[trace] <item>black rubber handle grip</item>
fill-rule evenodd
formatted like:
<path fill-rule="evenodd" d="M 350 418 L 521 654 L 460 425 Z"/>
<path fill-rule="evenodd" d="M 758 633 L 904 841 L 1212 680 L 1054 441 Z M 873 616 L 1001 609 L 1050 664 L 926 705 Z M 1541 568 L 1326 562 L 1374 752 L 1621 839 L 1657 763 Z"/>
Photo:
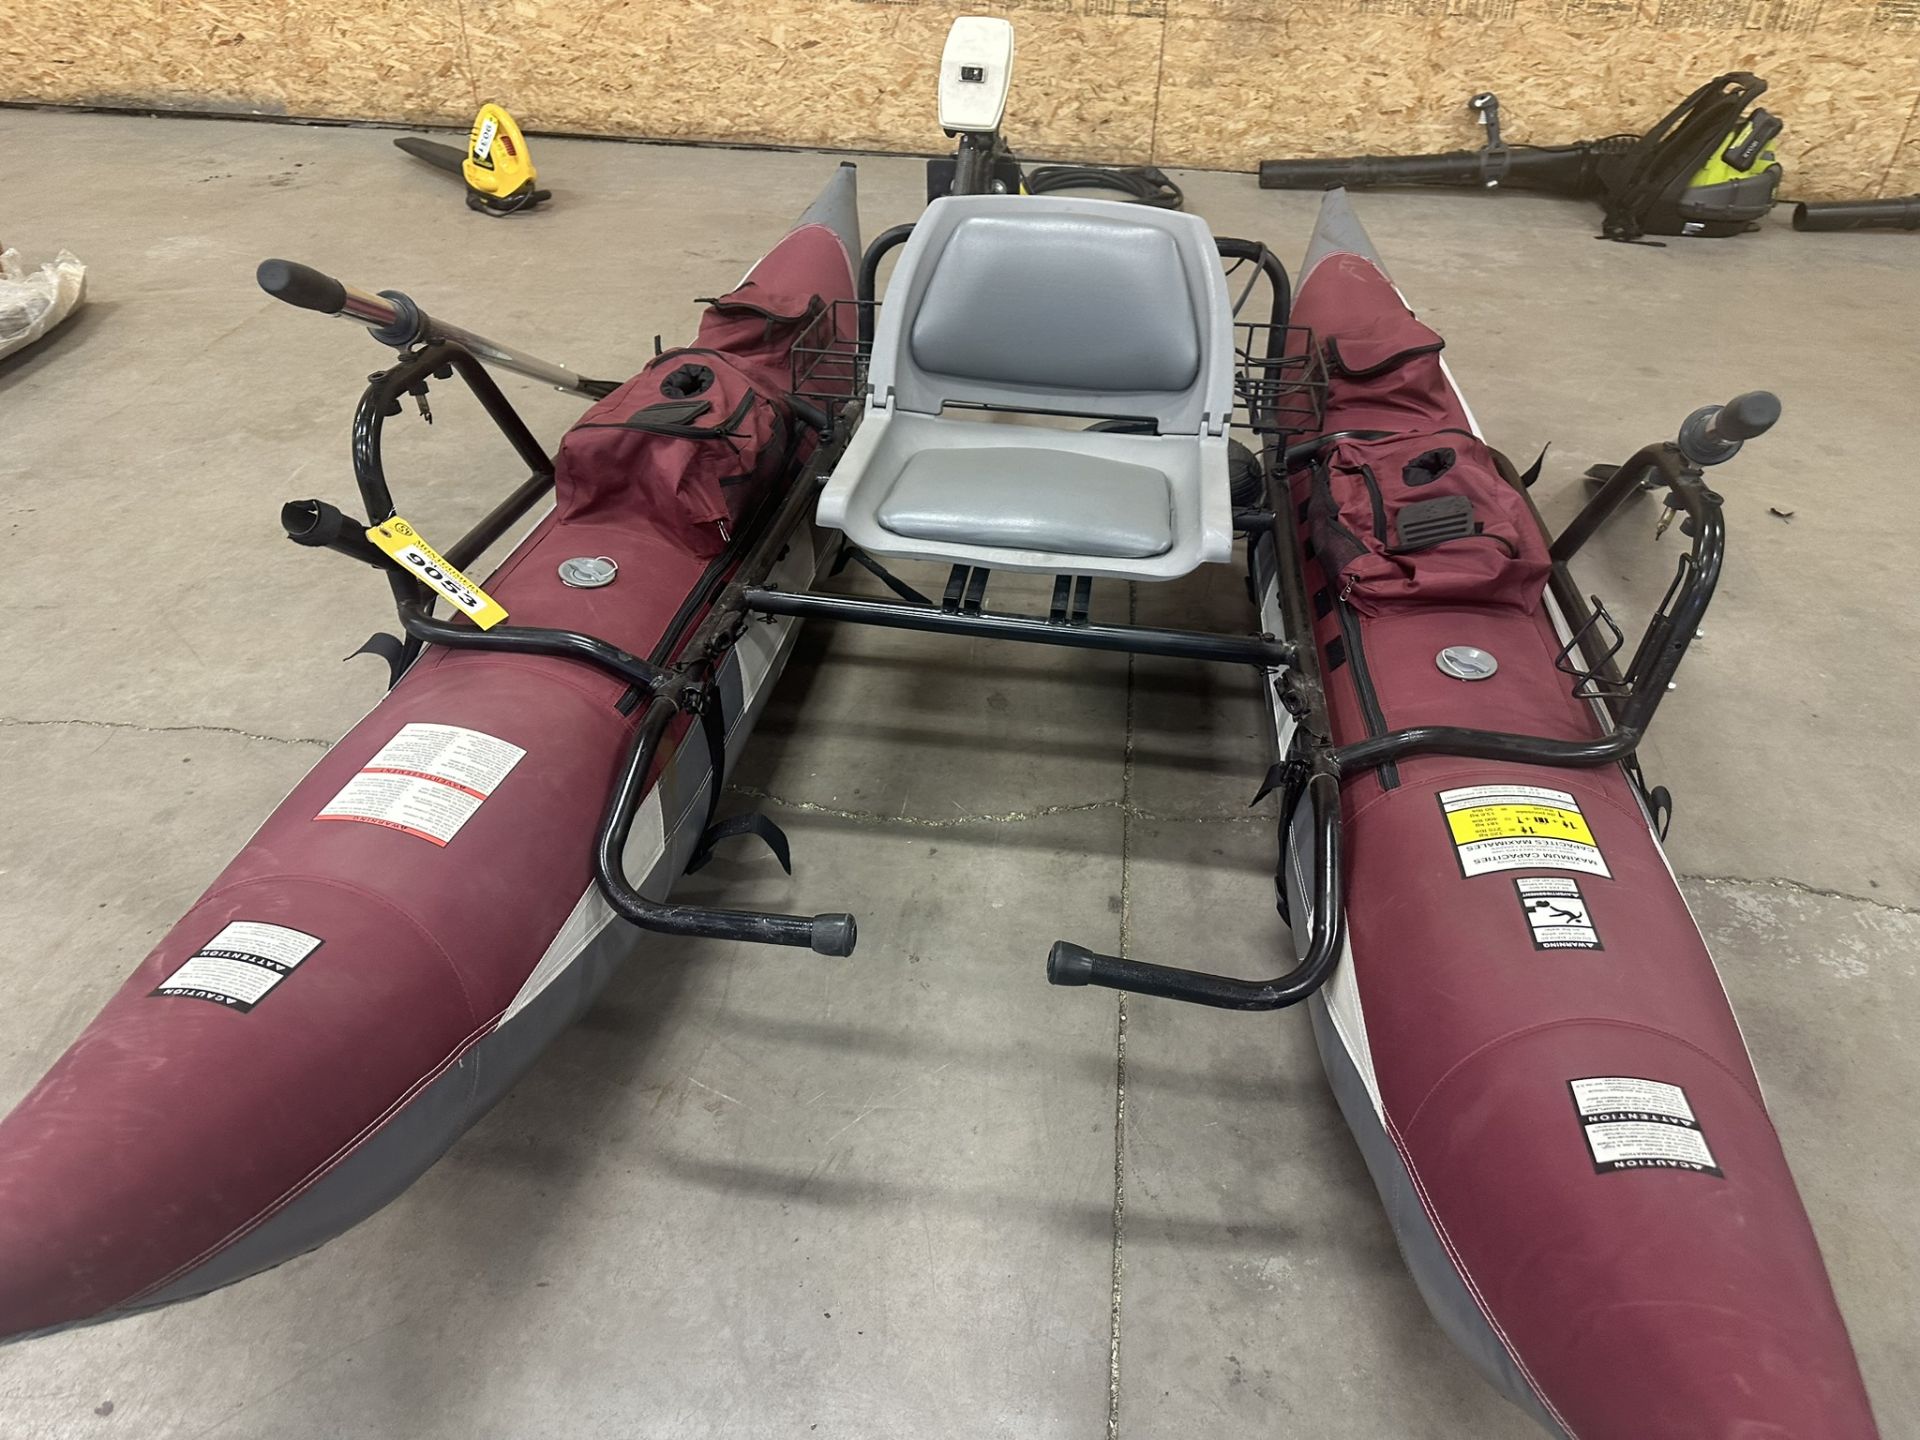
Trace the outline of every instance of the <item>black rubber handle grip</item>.
<path fill-rule="evenodd" d="M 857 939 L 857 925 L 854 915 L 843 913 L 832 913 L 812 916 L 810 947 L 813 952 L 828 956 L 843 957 L 853 954 Z"/>
<path fill-rule="evenodd" d="M 289 501 L 282 506 L 281 522 L 289 539 L 303 546 L 324 548 L 332 546 L 348 528 L 349 522 L 343 512 L 330 503 L 316 499 Z M 363 534 L 365 528 L 362 524 L 355 532 Z"/>
<path fill-rule="evenodd" d="M 1773 393 L 1762 390 L 1742 393 L 1720 408 L 1709 424 L 1709 432 L 1717 440 L 1738 442 L 1756 437 L 1770 429 L 1781 417 L 1781 402 Z"/>
<path fill-rule="evenodd" d="M 1046 970 L 1048 983 L 1058 986 L 1084 986 L 1092 983 L 1096 968 L 1096 962 L 1103 957 L 1081 946 L 1062 940 L 1054 943 L 1048 954 Z"/>
<path fill-rule="evenodd" d="M 263 261 L 257 268 L 256 277 L 261 288 L 270 295 L 292 305 L 325 314 L 338 315 L 346 304 L 346 287 L 338 280 L 304 264 L 276 258 Z"/>
<path fill-rule="evenodd" d="M 349 517 L 328 502 L 311 499 L 303 501 L 290 501 L 282 506 L 281 521 L 289 539 L 302 546 L 330 549 L 382 570 L 390 564 L 388 557 L 367 539 L 365 523 Z"/>
<path fill-rule="evenodd" d="M 1741 449 L 1743 442 L 1769 430 L 1780 419 L 1781 405 L 1776 396 L 1766 390 L 1742 393 L 1723 406 L 1707 406 L 1695 411 L 1682 423 L 1677 438 L 1678 448 L 1688 460 L 1699 466 L 1718 465 L 1734 457 Z"/>

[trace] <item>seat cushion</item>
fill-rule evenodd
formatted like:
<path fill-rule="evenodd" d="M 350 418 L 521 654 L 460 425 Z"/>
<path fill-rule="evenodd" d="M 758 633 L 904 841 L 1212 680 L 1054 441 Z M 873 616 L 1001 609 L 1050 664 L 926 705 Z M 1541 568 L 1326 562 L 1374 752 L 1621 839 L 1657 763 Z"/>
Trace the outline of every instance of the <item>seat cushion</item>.
<path fill-rule="evenodd" d="M 1087 456 L 1060 449 L 997 447 L 918 451 L 908 459 L 876 513 L 880 524 L 895 534 L 912 539 L 1110 558 L 1145 558 L 1166 553 L 1173 544 L 1170 492 L 1166 475 L 1150 467 Z"/>
<path fill-rule="evenodd" d="M 1182 392 L 1195 383 L 1201 362 L 1199 322 L 1179 247 L 1169 232 L 1130 217 L 1058 214 L 1018 201 L 1001 213 L 968 217 L 956 226 L 938 255 L 910 326 L 910 355 L 928 374 L 1062 392 Z M 1230 330 L 1214 339 L 1221 346 L 1231 345 Z"/>

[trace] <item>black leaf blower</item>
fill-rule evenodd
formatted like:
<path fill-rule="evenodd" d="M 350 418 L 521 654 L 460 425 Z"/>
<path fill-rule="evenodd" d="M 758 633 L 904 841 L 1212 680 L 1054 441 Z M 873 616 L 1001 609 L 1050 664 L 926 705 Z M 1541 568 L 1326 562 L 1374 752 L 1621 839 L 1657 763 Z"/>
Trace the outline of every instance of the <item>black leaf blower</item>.
<path fill-rule="evenodd" d="M 1483 149 L 1411 156 L 1267 161 L 1260 165 L 1259 184 L 1268 189 L 1316 189 L 1430 185 L 1523 189 L 1597 201 L 1604 209 L 1603 236 L 1620 241 L 1639 241 L 1643 235 L 1732 236 L 1753 228 L 1772 206 L 1782 173 L 1772 148 L 1784 122 L 1752 103 L 1768 88 L 1765 81 L 1745 72 L 1730 72 L 1702 85 L 1644 135 L 1620 134 L 1560 146 L 1506 145 L 1500 135 L 1498 98 L 1490 91 L 1473 96 L 1468 103 L 1488 129 Z"/>
<path fill-rule="evenodd" d="M 1879 229 L 1920 230 L 1920 194 L 1904 197 L 1798 203 L 1793 210 L 1792 222 L 1794 230 L 1811 232 Z"/>

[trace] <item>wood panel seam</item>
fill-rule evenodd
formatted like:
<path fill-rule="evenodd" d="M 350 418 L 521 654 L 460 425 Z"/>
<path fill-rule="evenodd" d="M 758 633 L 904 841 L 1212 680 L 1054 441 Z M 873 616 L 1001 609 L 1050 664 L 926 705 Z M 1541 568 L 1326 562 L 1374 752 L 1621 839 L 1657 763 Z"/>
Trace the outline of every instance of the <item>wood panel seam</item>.
<path fill-rule="evenodd" d="M 459 32 L 460 68 L 469 89 L 469 102 L 476 112 L 480 104 L 480 88 L 472 57 L 465 11 L 466 0 L 453 0 Z"/>
<path fill-rule="evenodd" d="M 1875 188 L 1874 194 L 1876 198 L 1884 198 L 1887 194 L 1894 170 L 1899 164 L 1909 137 L 1913 131 L 1916 116 L 1920 116 L 1920 92 L 1917 92 L 1904 124 L 1889 154 L 1887 163 Z"/>
<path fill-rule="evenodd" d="M 1172 21 L 1170 5 L 1159 19 L 1160 31 L 1156 63 L 1152 111 L 1147 149 L 1148 163 L 1159 164 L 1159 126 L 1162 97 L 1164 93 L 1165 61 L 1169 29 Z"/>

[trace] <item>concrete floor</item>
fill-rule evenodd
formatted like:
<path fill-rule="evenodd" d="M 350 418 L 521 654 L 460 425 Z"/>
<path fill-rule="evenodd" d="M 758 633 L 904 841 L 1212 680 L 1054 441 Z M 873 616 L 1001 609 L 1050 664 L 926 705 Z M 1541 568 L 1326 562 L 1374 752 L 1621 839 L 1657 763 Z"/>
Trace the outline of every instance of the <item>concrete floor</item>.
<path fill-rule="evenodd" d="M 1234 956 L 1244 974 L 1275 969 L 1269 817 L 1244 808 L 1257 778 L 1257 717 L 1234 675 L 819 628 L 805 637 L 741 777 L 796 840 L 794 881 L 753 860 L 715 863 L 688 891 L 860 914 L 862 950 L 850 960 L 655 942 L 504 1103 L 398 1204 L 318 1253 L 183 1308 L 0 1351 L 0 1432 L 8 1436 L 727 1437 L 1486 1437 L 1532 1433 L 1450 1350 L 1421 1307 L 1318 1072 L 1304 1018 L 1235 1016 L 1044 985 L 1041 960 L 1056 936 L 1162 959 Z M 284 497 L 351 494 L 346 427 L 360 380 L 381 358 L 357 330 L 273 305 L 251 283 L 260 257 L 288 254 L 597 372 L 624 374 L 780 233 L 832 168 L 830 157 L 537 141 L 552 211 L 501 223 L 467 214 L 452 183 L 395 153 L 384 132 L 0 111 L 0 149 L 17 161 L 0 240 L 36 255 L 69 246 L 91 265 L 92 303 L 61 335 L 0 369 L 0 601 L 6 662 L 0 701 L 0 1104 L 21 1095 L 316 756 L 379 695 L 378 662 L 338 660 L 387 618 L 383 586 L 276 538 Z M 1542 505 L 1561 520 L 1580 502 L 1579 471 L 1668 434 L 1691 407 L 1761 383 L 1783 394 L 1787 419 L 1723 474 L 1733 544 L 1717 608 L 1646 753 L 1680 803 L 1670 849 L 1743 1019 L 1889 1437 L 1920 1433 L 1915 1333 L 1920 789 L 1909 753 L 1920 696 L 1910 464 L 1920 307 L 1913 236 L 1762 236 L 1657 249 L 1597 245 L 1590 209 L 1532 198 L 1367 197 L 1360 208 L 1401 284 L 1440 329 L 1490 437 L 1523 461 L 1552 440 Z M 518 476 L 450 397 L 433 432 L 398 426 L 389 471 L 428 534 L 454 532 Z M 1190 175 L 1190 204 L 1218 228 L 1301 253 L 1314 203 L 1234 176 Z M 1629 620 L 1659 598 L 1676 544 L 1650 545 L 1650 513 L 1607 533 L 1583 567 Z M 1237 577 L 1225 572 L 1136 598 L 1141 618 L 1236 621 Z M 868 233 L 916 213 L 918 162 L 861 162 Z M 508 379 L 536 426 L 556 438 L 578 402 Z"/>

